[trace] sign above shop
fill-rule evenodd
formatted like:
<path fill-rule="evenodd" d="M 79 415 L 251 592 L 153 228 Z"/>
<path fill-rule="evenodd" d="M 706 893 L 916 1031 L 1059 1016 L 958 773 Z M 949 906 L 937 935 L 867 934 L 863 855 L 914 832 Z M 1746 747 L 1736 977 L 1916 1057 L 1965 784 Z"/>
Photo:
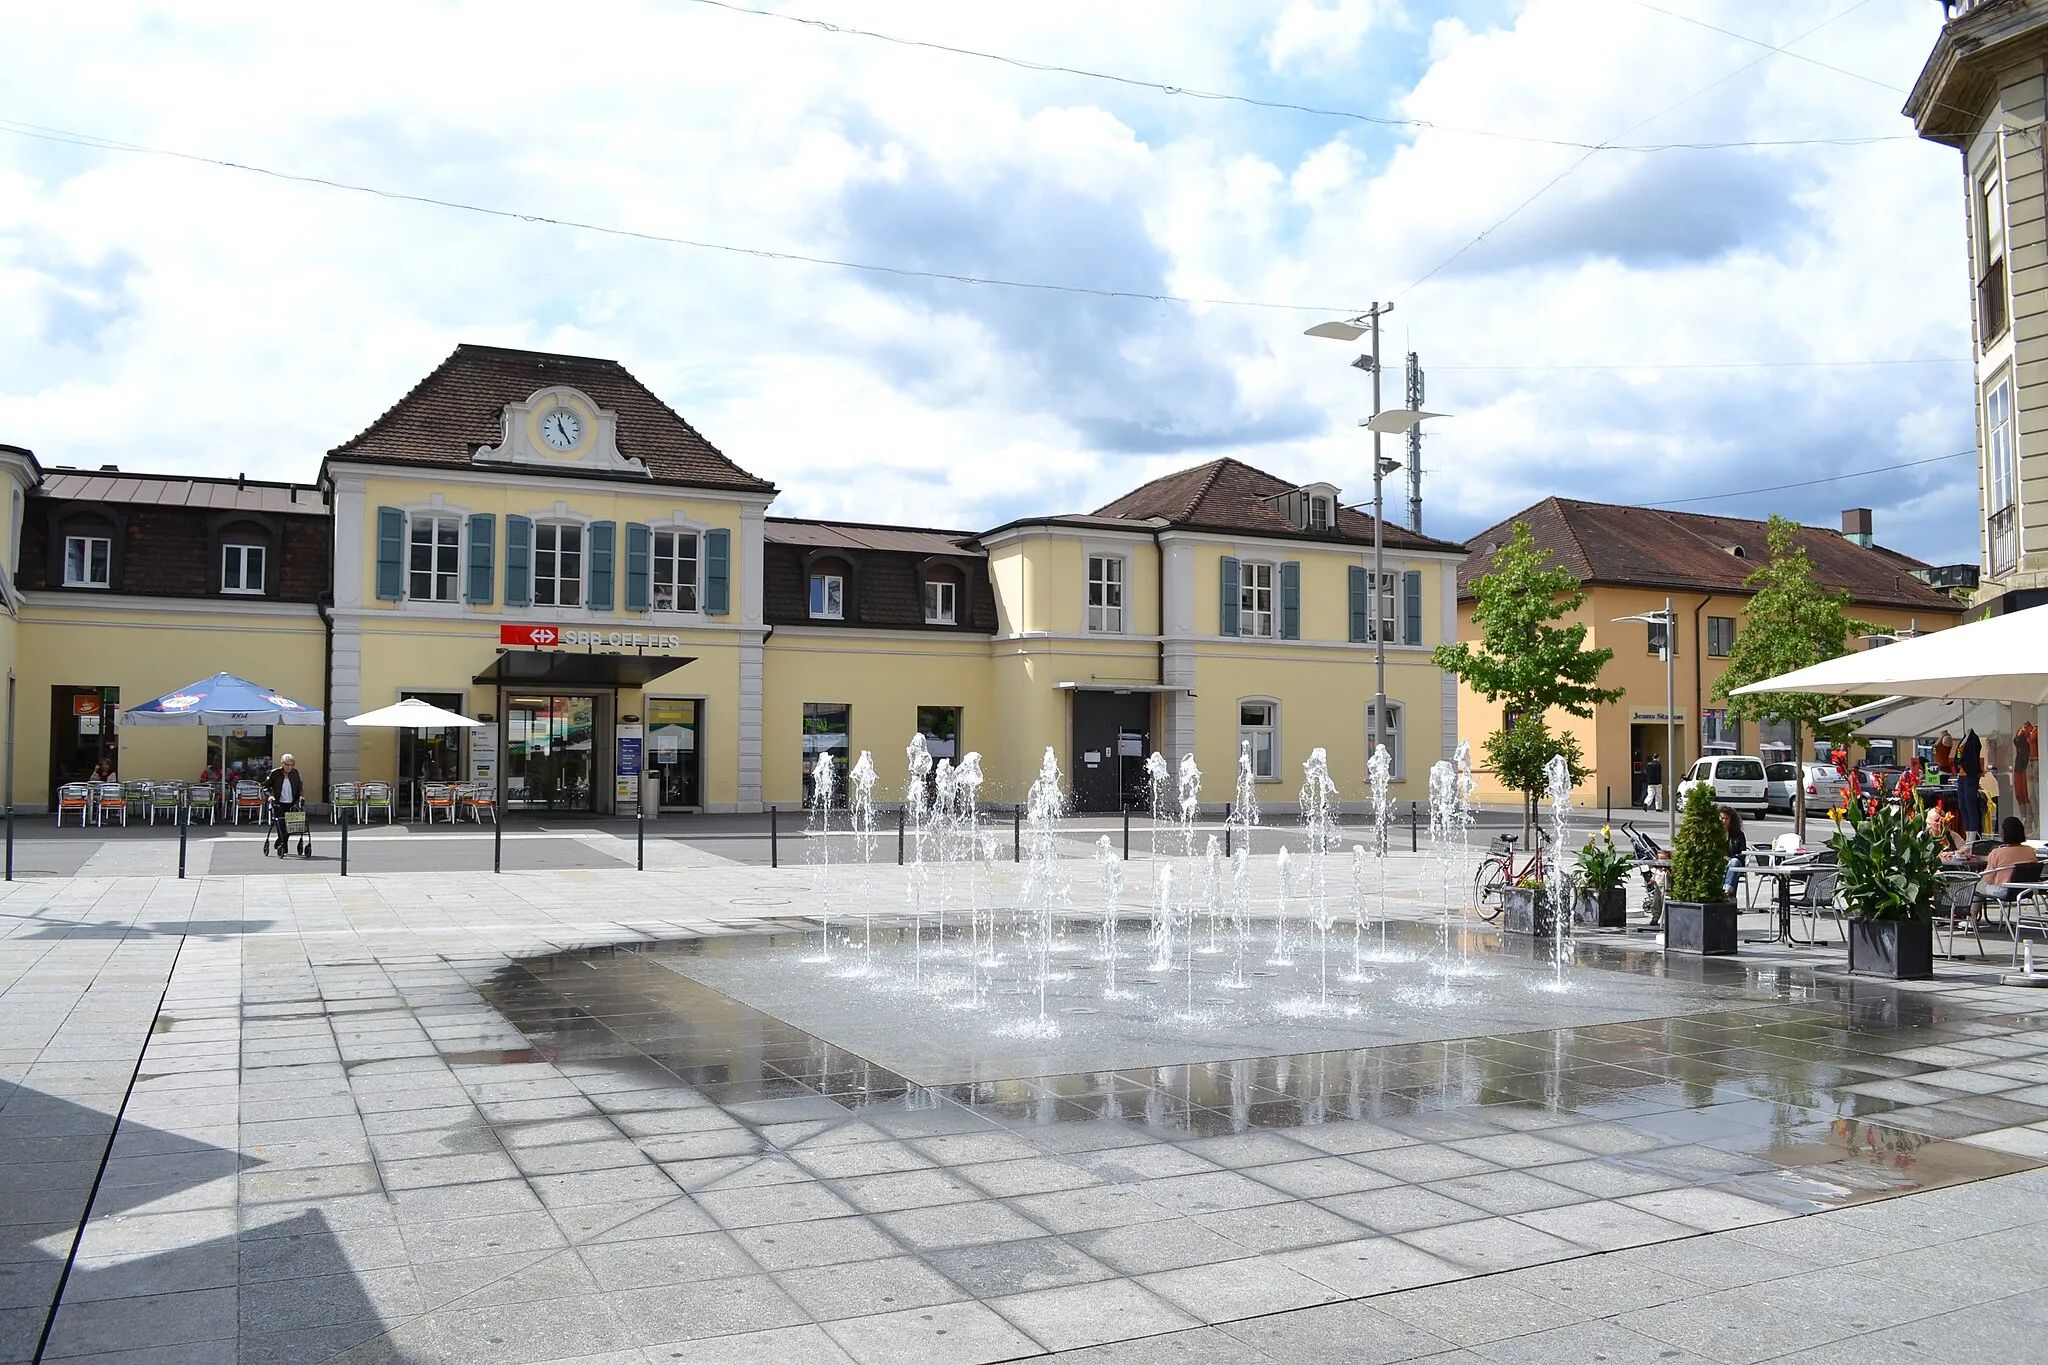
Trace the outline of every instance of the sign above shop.
<path fill-rule="evenodd" d="M 545 625 L 520 625 L 500 623 L 500 645 L 519 645 L 535 647 L 568 646 L 602 648 L 672 649 L 681 648 L 681 635 L 625 631 L 599 631 L 568 629 Z"/>

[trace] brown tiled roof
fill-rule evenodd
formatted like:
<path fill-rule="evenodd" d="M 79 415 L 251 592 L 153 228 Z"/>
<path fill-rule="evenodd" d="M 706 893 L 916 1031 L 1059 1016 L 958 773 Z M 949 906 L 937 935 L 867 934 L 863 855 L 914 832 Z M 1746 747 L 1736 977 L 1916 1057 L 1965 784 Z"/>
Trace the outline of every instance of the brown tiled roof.
<path fill-rule="evenodd" d="M 737 466 L 616 361 L 463 344 L 363 432 L 329 452 L 329 459 L 470 468 L 474 449 L 504 440 L 503 408 L 554 384 L 574 387 L 619 416 L 617 443 L 621 455 L 644 462 L 654 482 L 772 494 L 775 486 Z"/>
<path fill-rule="evenodd" d="M 46 471 L 34 495 L 56 500 L 135 505 L 166 506 L 320 516 L 330 513 L 317 486 L 229 478 L 131 473 L 114 470 L 86 471 L 58 467 Z"/>
<path fill-rule="evenodd" d="M 1604 504 L 1552 497 L 1515 514 L 1467 541 L 1470 555 L 1459 568 L 1460 597 L 1471 598 L 1473 583 L 1490 569 L 1495 552 L 1512 537 L 1515 522 L 1527 523 L 1536 544 L 1548 550 L 1550 563 L 1566 568 L 1586 583 L 1657 588 L 1681 592 L 1747 593 L 1743 581 L 1769 558 L 1767 521 Z M 1895 551 L 1857 546 L 1829 528 L 1803 527 L 1800 534 L 1817 583 L 1834 591 L 1849 591 L 1857 603 L 1960 615 L 1963 606 L 1914 577 L 1911 570 L 1927 566 Z"/>
<path fill-rule="evenodd" d="M 814 548 L 835 548 L 901 551 L 924 555 L 981 555 L 979 548 L 968 548 L 978 533 L 968 531 L 774 517 L 764 518 L 764 538 L 767 542 Z"/>
<path fill-rule="evenodd" d="M 1371 543 L 1374 521 L 1367 513 L 1340 509 L 1333 533 L 1310 533 L 1296 528 L 1284 514 L 1279 496 L 1301 486 L 1231 458 L 1224 458 L 1160 477 L 1097 510 L 1096 517 L 1136 521 L 1156 519 L 1175 527 L 1284 538 Z M 1459 553 L 1463 546 L 1416 533 L 1393 523 L 1385 523 L 1382 543 L 1389 548 Z"/>

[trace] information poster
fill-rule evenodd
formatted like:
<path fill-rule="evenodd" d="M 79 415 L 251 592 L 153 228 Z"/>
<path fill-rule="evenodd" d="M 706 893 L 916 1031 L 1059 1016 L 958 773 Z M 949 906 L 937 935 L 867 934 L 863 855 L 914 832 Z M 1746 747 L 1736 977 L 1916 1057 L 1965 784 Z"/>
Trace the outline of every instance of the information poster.
<path fill-rule="evenodd" d="M 616 734 L 616 750 L 617 754 L 615 799 L 619 806 L 638 805 L 640 778 L 643 767 L 643 740 L 642 725 L 636 724 L 619 724 Z"/>
<path fill-rule="evenodd" d="M 474 784 L 480 784 L 495 790 L 498 781 L 499 727 L 497 723 L 483 723 L 470 732 L 470 744 L 469 781 Z"/>

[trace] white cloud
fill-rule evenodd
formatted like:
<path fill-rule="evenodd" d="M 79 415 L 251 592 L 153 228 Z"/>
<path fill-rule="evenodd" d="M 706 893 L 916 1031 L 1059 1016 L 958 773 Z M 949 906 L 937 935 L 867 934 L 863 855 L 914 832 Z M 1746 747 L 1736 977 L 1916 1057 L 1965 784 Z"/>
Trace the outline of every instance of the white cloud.
<path fill-rule="evenodd" d="M 620 1 L 562 24 L 559 8 L 471 0 L 423 8 L 40 7 L 14 19 L 7 117 L 421 193 L 677 236 L 990 275 L 1348 307 L 1396 295 L 1387 352 L 1420 351 L 1434 406 L 1456 413 L 1427 442 L 1429 529 L 1464 532 L 1551 491 L 1642 502 L 1779 483 L 1788 464 L 1826 474 L 1944 453 L 1971 443 L 1968 369 L 1504 370 L 1457 367 L 1967 355 L 1955 156 L 1924 144 L 1597 155 L 1422 287 L 1405 289 L 1581 155 L 1453 128 L 1599 141 L 1704 88 L 1628 140 L 1905 134 L 1895 93 L 1777 56 L 1723 83 L 1761 51 L 1636 6 L 1555 0 L 1408 15 L 1389 3 L 1125 3 L 986 7 L 894 0 L 862 6 L 858 23 L 878 30 L 1163 81 L 1414 117 L 1438 126 L 1406 133 L 1145 92 L 675 3 Z M 784 486 L 784 511 L 971 525 L 1018 513 L 1091 507 L 1163 469 L 1228 452 L 1291 475 L 1365 484 L 1364 382 L 1346 349 L 1301 338 L 1304 314 L 1133 303 L 928 283 L 639 242 L 300 185 L 203 165 L 0 135 L 0 435 L 46 460 L 302 477 L 463 339 L 618 357 L 742 463 Z M 1875 502 L 1904 547 L 1963 559 L 1974 542 L 1966 463 L 1728 505 L 1757 515 Z M 1932 14 L 1869 6 L 1797 49 L 1906 85 L 1932 41 Z M 1825 18 L 1823 0 L 1759 9 L 1725 0 L 1687 11 L 1778 44 Z"/>

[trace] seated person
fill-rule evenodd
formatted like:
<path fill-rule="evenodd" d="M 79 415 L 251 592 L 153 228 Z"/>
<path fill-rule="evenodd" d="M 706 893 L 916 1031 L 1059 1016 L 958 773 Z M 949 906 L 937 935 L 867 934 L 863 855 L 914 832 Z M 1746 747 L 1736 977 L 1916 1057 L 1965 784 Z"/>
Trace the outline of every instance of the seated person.
<path fill-rule="evenodd" d="M 1729 861 L 1724 880 L 1724 895 L 1732 900 L 1737 886 L 1741 879 L 1741 869 L 1747 849 L 1746 833 L 1739 814 L 1731 808 L 1723 806 L 1719 812 L 1723 826 Z"/>
<path fill-rule="evenodd" d="M 1969 840 L 1963 831 L 1960 816 L 1954 806 L 1953 798 L 1944 796 L 1928 812 L 1926 819 L 1927 832 L 1941 842 L 1941 858 L 1945 863 L 1968 857 Z"/>
<path fill-rule="evenodd" d="M 90 780 L 94 782 L 107 782 L 115 780 L 115 770 L 113 765 L 108 759 L 102 758 L 93 769 Z"/>
<path fill-rule="evenodd" d="M 2038 863 L 2039 859 L 2034 849 L 2026 843 L 2024 826 L 2017 817 L 2009 816 L 2003 819 L 2000 826 L 2001 844 L 1987 855 L 1985 869 L 1980 881 L 1985 884 L 2004 884 L 2010 882 L 2014 866 Z"/>

